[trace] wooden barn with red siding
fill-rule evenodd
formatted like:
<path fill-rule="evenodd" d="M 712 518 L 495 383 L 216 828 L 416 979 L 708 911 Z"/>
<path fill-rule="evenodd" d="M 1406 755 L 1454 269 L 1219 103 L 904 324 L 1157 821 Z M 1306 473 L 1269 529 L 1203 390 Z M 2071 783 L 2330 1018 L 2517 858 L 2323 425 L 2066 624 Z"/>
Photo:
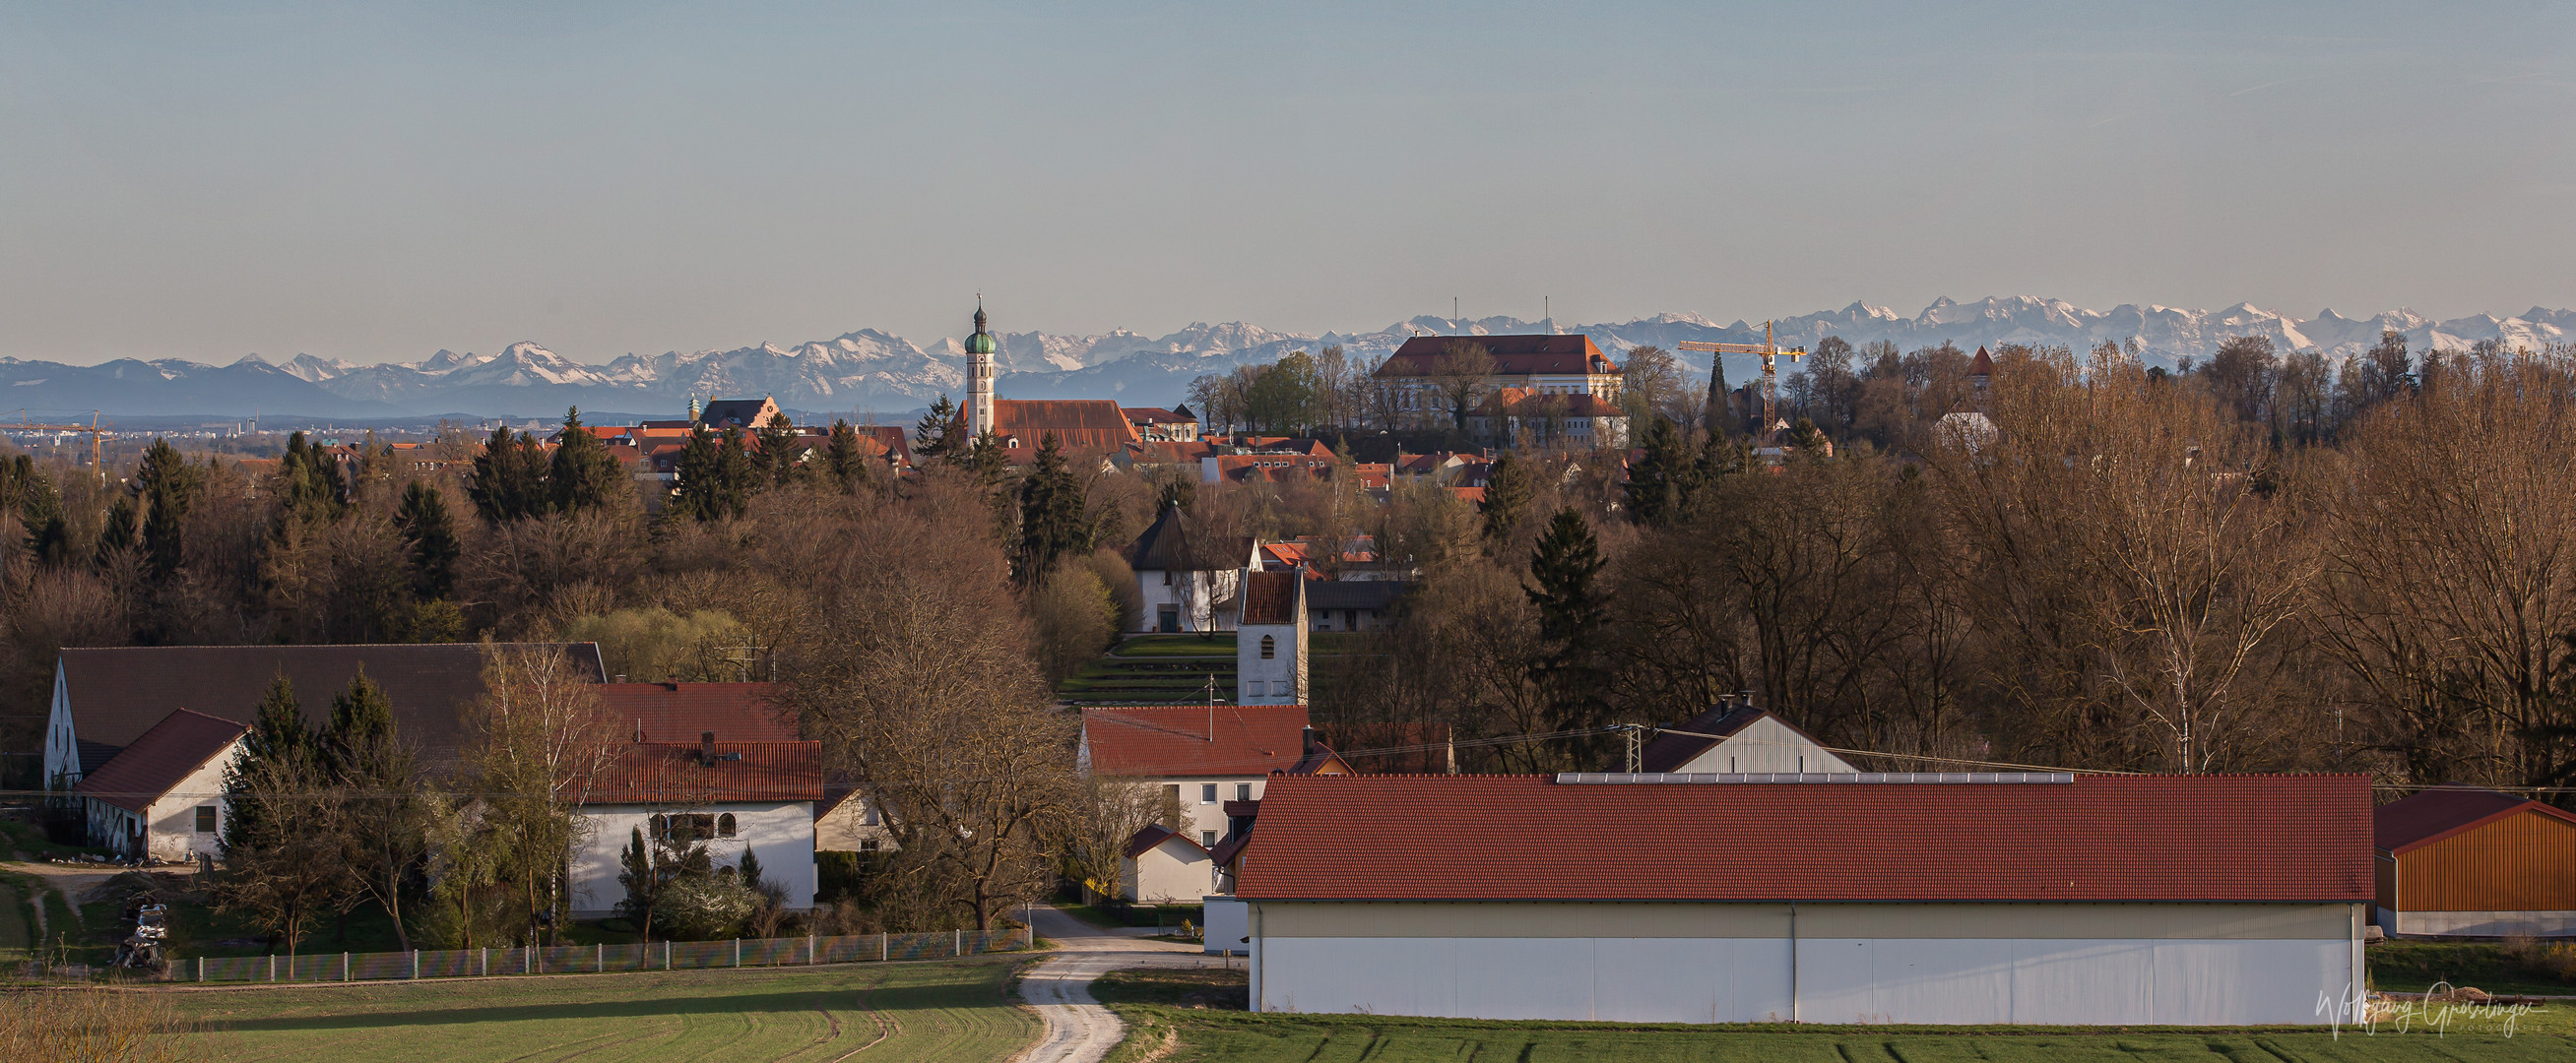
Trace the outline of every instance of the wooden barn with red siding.
<path fill-rule="evenodd" d="M 2576 815 L 2543 803 L 2485 789 L 2449 787 L 2425 791 L 2381 807 L 2375 813 L 2377 922 L 2390 934 L 2474 936 L 2576 936 Z"/>

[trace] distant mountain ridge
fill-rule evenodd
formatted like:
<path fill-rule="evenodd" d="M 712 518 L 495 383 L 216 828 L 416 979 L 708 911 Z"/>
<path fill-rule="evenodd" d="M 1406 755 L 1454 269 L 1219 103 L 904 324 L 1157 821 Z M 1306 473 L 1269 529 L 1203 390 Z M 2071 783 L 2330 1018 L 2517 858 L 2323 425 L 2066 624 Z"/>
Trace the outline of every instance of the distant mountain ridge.
<path fill-rule="evenodd" d="M 0 357 L 0 407 L 155 415 L 241 416 L 255 411 L 357 419 L 436 415 L 551 417 L 574 405 L 596 410 L 682 412 L 691 397 L 770 395 L 793 411 L 902 415 L 964 388 L 964 352 L 953 337 L 924 347 L 877 329 L 863 329 L 826 340 L 619 358 L 604 364 L 579 363 L 531 342 L 514 343 L 491 355 L 439 351 L 422 361 L 361 364 L 303 354 L 275 365 L 254 354 L 222 367 L 174 359 L 122 359 L 88 367 Z M 2413 350 L 2464 349 L 2483 339 L 2536 349 L 2576 334 L 2576 311 L 2535 308 L 2509 318 L 2485 314 L 2439 322 L 2403 308 L 2355 319 L 2328 310 L 2305 320 L 2243 303 L 2211 312 L 2137 303 L 2098 312 L 2053 299 L 2011 295 L 1964 303 L 1942 298 L 1911 317 L 1861 302 L 1775 322 L 1781 344 L 1810 346 L 1832 334 L 1858 345 L 1884 339 L 1907 349 L 1949 341 L 1964 347 L 2013 343 L 2087 348 L 2102 341 L 2135 341 L 2155 363 L 2206 356 L 2233 335 L 2265 335 L 2282 351 L 2315 349 L 2337 357 L 2358 353 L 2391 328 L 2407 336 Z M 1360 358 L 1384 356 L 1414 334 L 1477 335 L 1546 330 L 1551 324 L 1506 317 L 1460 320 L 1423 316 L 1365 333 L 1284 334 L 1246 323 L 1196 324 L 1157 339 L 1124 330 L 1085 336 L 1031 332 L 1000 335 L 1001 394 L 1018 398 L 1113 398 L 1128 404 L 1169 406 L 1181 401 L 1192 378 L 1336 344 Z M 1668 313 L 1623 323 L 1568 326 L 1615 354 L 1646 343 L 1671 348 L 1685 340 L 1758 342 L 1761 324 Z M 1736 380 L 1751 370 L 1749 360 L 1728 370 Z"/>

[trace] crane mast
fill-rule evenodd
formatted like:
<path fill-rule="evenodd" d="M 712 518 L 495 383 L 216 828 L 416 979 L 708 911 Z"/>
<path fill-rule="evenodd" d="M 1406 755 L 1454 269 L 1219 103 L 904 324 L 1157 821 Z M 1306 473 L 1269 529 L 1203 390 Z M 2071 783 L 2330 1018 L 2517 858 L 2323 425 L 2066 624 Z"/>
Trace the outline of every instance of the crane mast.
<path fill-rule="evenodd" d="M 1724 353 L 1754 354 L 1760 357 L 1762 417 L 1760 434 L 1768 434 L 1776 423 L 1777 383 L 1775 356 L 1786 355 L 1794 364 L 1806 354 L 1804 348 L 1779 348 L 1775 341 L 1772 321 L 1766 321 L 1764 328 L 1765 337 L 1761 345 L 1696 341 L 1685 341 L 1677 344 L 1678 349 L 1711 353 L 1713 362 Z"/>

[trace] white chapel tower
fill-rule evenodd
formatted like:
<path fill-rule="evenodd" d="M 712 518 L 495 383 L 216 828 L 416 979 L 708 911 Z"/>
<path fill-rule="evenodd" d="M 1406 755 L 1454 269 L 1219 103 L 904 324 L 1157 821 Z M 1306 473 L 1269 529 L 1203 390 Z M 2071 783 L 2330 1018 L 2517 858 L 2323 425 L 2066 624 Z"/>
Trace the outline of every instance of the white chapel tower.
<path fill-rule="evenodd" d="M 997 343 L 987 328 L 987 317 L 979 299 L 973 320 L 974 332 L 965 342 L 968 362 L 968 396 L 964 411 L 965 427 L 969 441 L 999 429 L 995 421 L 995 358 Z"/>

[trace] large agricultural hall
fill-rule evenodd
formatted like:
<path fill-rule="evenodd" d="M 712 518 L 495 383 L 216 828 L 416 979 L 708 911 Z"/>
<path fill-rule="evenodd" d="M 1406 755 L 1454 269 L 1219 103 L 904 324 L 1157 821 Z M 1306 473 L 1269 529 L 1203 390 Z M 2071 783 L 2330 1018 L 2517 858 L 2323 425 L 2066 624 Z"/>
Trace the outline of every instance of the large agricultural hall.
<path fill-rule="evenodd" d="M 2373 897 L 2370 792 L 2363 776 L 2145 776 L 1841 773 L 1273 777 L 1237 869 L 1237 896 L 1249 905 L 1251 1004 L 1256 1011 L 1639 1022 L 2252 1025 L 2324 1023 L 2362 980 L 2362 940 Z"/>

